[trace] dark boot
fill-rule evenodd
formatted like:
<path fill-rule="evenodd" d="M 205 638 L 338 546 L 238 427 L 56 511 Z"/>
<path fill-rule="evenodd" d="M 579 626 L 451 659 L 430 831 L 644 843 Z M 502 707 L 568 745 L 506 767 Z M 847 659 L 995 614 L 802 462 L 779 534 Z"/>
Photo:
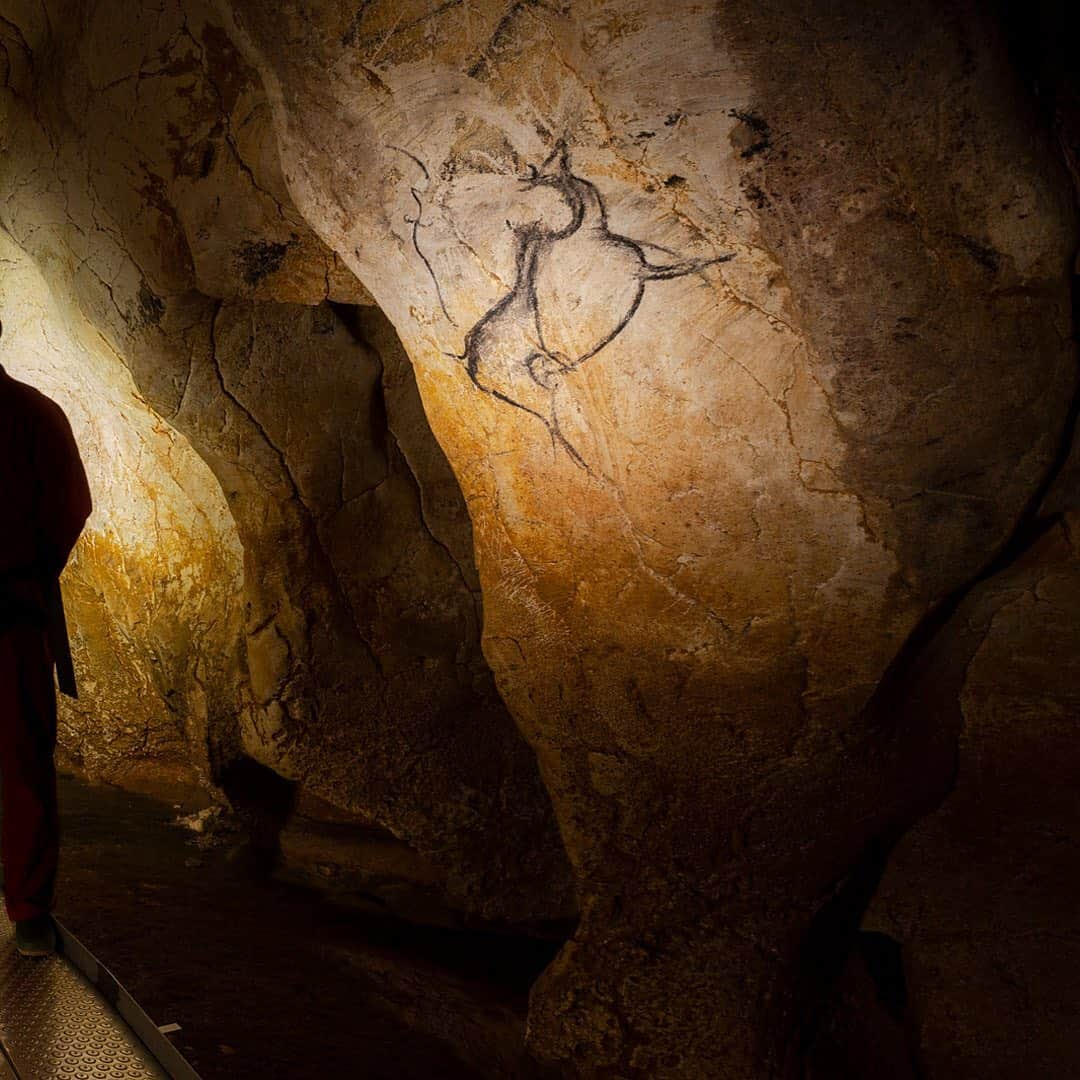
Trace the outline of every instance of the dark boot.
<path fill-rule="evenodd" d="M 42 915 L 16 922 L 16 946 L 19 953 L 24 956 L 40 957 L 51 955 L 55 952 L 57 943 L 55 927 L 50 915 Z"/>

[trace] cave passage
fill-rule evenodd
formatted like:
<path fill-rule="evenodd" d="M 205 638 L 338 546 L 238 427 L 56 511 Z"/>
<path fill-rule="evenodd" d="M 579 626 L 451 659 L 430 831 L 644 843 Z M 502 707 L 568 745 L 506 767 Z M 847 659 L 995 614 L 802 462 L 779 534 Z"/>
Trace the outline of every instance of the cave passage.
<path fill-rule="evenodd" d="M 0 1075 L 54 1080 L 84 1028 L 55 1018 L 106 1018 L 133 1061 L 181 1080 L 227 1078 L 569 1080 L 1008 1080 L 1079 1076 L 1080 656 L 1080 81 L 1063 0 L 937 3 L 933 0 L 559 0 L 0 0 L 0 365 L 62 408 L 82 454 L 95 507 L 60 579 L 78 696 L 57 699 L 62 855 L 53 910 L 44 898 L 51 822 L 49 799 L 9 799 L 8 890 L 0 953 Z M 0 743 L 8 793 L 49 788 L 50 724 L 50 678 L 66 684 L 42 484 L 34 508 L 0 521 L 35 557 L 0 569 Z M 53 1064 L 25 1064 L 36 1045 Z"/>
<path fill-rule="evenodd" d="M 93 943 L 97 961 L 121 973 L 140 1006 L 156 1017 L 183 1016 L 171 1039 L 202 1077 L 245 1075 L 459 1076 L 529 1074 L 523 1036 L 528 988 L 573 929 L 570 909 L 514 924 L 478 915 L 454 896 L 445 868 L 398 838 L 374 816 L 329 803 L 304 783 L 257 760 L 245 751 L 244 712 L 259 708 L 243 690 L 249 663 L 258 663 L 261 627 L 249 633 L 244 654 L 245 577 L 253 572 L 225 492 L 187 438 L 152 409 L 137 391 L 123 362 L 77 313 L 63 311 L 30 258 L 1 233 L 3 354 L 7 373 L 52 397 L 69 417 L 94 496 L 95 508 L 63 578 L 80 696 L 61 698 L 57 759 L 61 769 L 63 860 L 58 890 L 64 930 Z M 157 1077 L 162 1066 L 118 1020 L 119 1048 L 103 1048 L 101 1061 L 79 1061 L 80 1030 L 66 1025 L 61 984 L 50 981 L 36 1011 L 12 1011 L 20 961 L 9 958 L 0 1017 L 11 1030 L 3 1045 L 18 1076 L 38 1075 L 41 1046 L 53 1046 L 56 1068 L 129 1065 Z M 380 391 L 363 405 L 384 457 L 375 487 L 394 484 L 394 466 L 406 473 L 406 496 L 427 544 L 435 544 L 467 599 L 465 615 L 452 624 L 458 653 L 476 631 L 477 602 L 450 554 L 430 535 L 403 452 L 394 457 L 383 386 L 423 418 L 407 369 L 400 389 L 384 374 L 395 357 L 372 366 Z M 401 351 L 383 320 L 341 306 L 318 313 L 309 332 L 353 342 L 365 333 Z M 335 457 L 333 492 L 325 507 L 304 505 L 289 525 L 326 560 L 313 519 L 345 509 L 350 463 Z M 454 483 L 442 456 L 435 461 L 436 522 L 463 514 L 437 486 Z M 336 389 L 354 393 L 339 405 L 350 416 L 364 373 Z M 329 431 L 336 455 L 344 454 L 345 431 Z M 32 1033 L 37 1024 L 53 1032 L 43 1045 Z M 354 1011 L 363 1001 L 366 1019 L 358 1029 Z"/>

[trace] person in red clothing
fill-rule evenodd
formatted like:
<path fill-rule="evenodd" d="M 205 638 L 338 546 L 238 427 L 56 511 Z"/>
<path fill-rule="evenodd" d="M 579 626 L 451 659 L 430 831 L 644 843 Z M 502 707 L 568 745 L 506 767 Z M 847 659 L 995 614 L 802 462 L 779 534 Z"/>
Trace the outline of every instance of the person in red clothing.
<path fill-rule="evenodd" d="M 90 513 L 91 499 L 86 476 L 69 423 L 61 408 L 34 388 L 13 379 L 0 366 L 0 816 L 6 910 L 16 926 L 16 945 L 23 955 L 45 955 L 55 950 L 55 931 L 51 916 L 59 847 L 55 764 L 56 700 L 53 671 L 57 656 L 66 651 L 66 635 L 57 636 L 57 621 L 63 622 L 57 582 Z"/>

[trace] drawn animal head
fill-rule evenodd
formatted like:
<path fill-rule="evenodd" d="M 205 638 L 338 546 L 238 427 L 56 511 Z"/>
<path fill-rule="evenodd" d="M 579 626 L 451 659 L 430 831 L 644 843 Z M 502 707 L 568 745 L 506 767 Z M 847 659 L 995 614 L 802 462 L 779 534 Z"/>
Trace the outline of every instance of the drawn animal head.
<path fill-rule="evenodd" d="M 564 140 L 559 140 L 551 153 L 541 166 L 528 165 L 526 176 L 521 179 L 522 189 L 527 190 L 542 186 L 552 187 L 562 191 L 566 191 L 572 179 L 570 168 L 570 157 L 569 150 Z"/>

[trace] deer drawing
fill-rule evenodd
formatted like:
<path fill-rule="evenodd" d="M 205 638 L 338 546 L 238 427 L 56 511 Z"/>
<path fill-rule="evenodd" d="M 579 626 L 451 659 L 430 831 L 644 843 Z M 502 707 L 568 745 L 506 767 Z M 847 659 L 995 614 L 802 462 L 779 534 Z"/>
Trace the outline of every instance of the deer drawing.
<path fill-rule="evenodd" d="M 521 182 L 524 189 L 553 188 L 566 204 L 570 218 L 557 228 L 540 221 L 515 228 L 515 276 L 512 289 L 482 316 L 465 335 L 463 352 L 454 356 L 463 362 L 473 383 L 484 392 L 537 418 L 545 425 L 555 445 L 561 446 L 580 467 L 588 466 L 560 430 L 554 399 L 559 380 L 604 349 L 627 327 L 640 306 L 648 282 L 680 278 L 732 259 L 734 254 L 657 264 L 648 259 L 641 243 L 610 230 L 603 198 L 594 184 L 572 173 L 568 148 L 561 140 L 540 168 L 532 167 Z"/>

